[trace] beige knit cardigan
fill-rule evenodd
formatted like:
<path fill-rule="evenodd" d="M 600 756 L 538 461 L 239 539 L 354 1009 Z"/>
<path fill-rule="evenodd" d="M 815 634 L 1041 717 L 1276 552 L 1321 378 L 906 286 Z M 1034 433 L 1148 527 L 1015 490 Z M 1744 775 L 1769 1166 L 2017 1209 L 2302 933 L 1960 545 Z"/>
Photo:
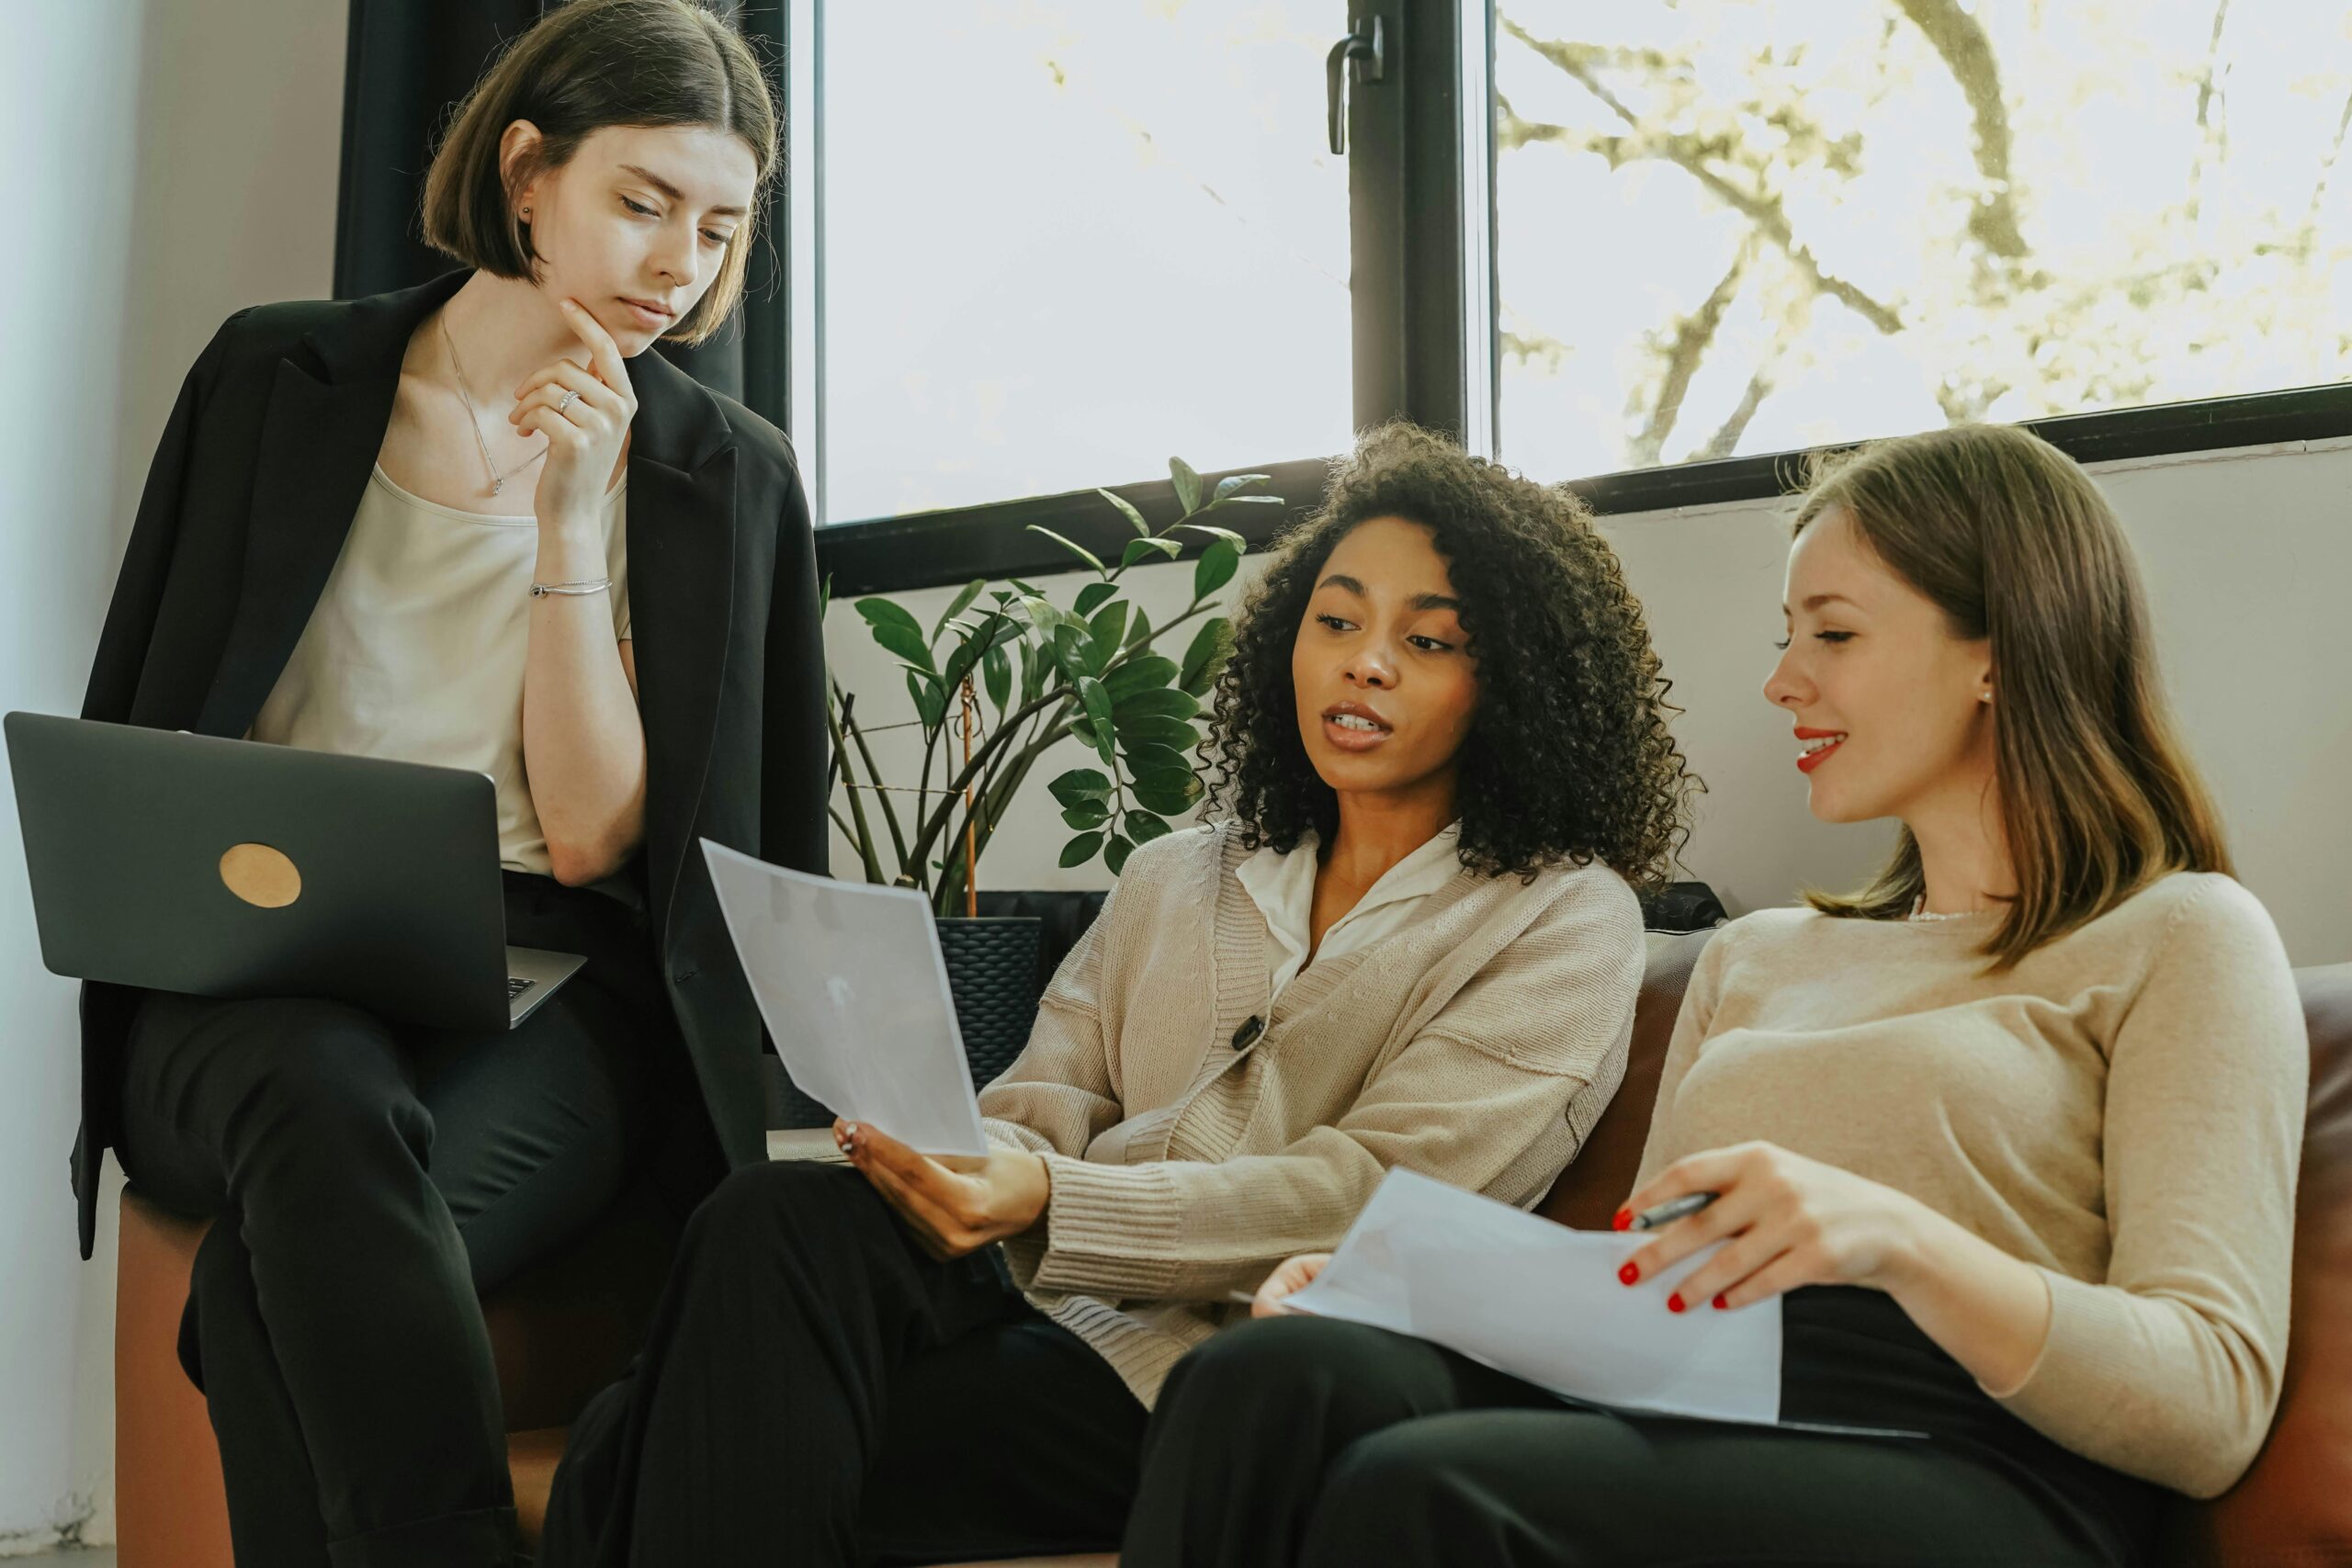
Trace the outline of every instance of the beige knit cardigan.
<path fill-rule="evenodd" d="M 1176 833 L 1137 850 L 1102 914 L 1051 982 L 1023 1055 L 979 1096 L 990 1137 L 1046 1156 L 1052 1196 L 1042 1225 L 1004 1244 L 1013 1278 L 1035 1305 L 1095 1347 L 1148 1405 L 1178 1357 L 1245 1310 L 1227 1295 L 1254 1289 L 1283 1258 L 1333 1247 L 1388 1168 L 1396 1164 L 1521 1207 L 1538 1201 L 1577 1149 L 1623 1078 L 1645 958 L 1640 907 L 1623 877 L 1602 864 L 1548 868 L 1530 882 L 1464 870 L 1425 900 L 1408 926 L 1361 950 L 1309 965 L 1270 1007 L 1264 921 L 1234 873 L 1247 852 L 1230 823 Z"/>

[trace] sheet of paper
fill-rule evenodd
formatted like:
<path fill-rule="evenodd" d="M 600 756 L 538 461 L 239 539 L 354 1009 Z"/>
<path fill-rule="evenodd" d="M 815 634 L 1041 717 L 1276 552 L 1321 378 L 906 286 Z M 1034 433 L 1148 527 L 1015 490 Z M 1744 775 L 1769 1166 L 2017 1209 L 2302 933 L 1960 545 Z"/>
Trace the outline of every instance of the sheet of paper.
<path fill-rule="evenodd" d="M 836 881 L 786 871 L 704 839 L 702 845 L 728 929 L 779 1055 L 797 1088 L 844 1119 L 870 1124 L 923 1154 L 979 1156 L 988 1151 L 929 903 L 914 890 Z"/>
<path fill-rule="evenodd" d="M 1400 1168 L 1391 1170 L 1317 1280 L 1290 1299 L 1294 1310 L 1370 1324 L 1430 1340 L 1562 1395 L 1615 1407 L 1749 1422 L 1774 1423 L 1779 1416 L 1782 1350 L 1781 1302 L 1777 1297 L 1734 1312 L 1667 1310 L 1667 1296 L 1716 1249 L 1707 1248 L 1657 1277 L 1627 1288 L 1616 1277 L 1623 1261 L 1652 1237 L 1642 1234 L 1580 1232 Z"/>

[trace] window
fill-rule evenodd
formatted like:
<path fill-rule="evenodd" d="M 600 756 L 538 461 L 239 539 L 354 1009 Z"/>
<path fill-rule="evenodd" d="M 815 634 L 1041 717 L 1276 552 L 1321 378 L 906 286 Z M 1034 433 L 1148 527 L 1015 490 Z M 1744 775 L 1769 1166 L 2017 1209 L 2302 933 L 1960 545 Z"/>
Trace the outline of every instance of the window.
<path fill-rule="evenodd" d="M 1306 505 L 1354 429 L 1396 415 L 1435 426 L 1619 512 L 1772 495 L 1797 477 L 1787 453 L 1964 420 L 2023 421 L 2083 461 L 2352 434 L 2352 31 L 2340 8 L 2278 0 L 791 0 L 793 431 L 827 535 L 819 547 L 842 592 L 1054 569 L 1063 558 L 1023 524 L 1115 549 L 1123 531 L 1090 489 L 1114 484 L 1149 513 L 1171 452 L 1204 468 L 1270 469 L 1283 498 Z M 1326 62 L 1352 34 L 1344 156 L 1330 152 Z"/>
<path fill-rule="evenodd" d="M 2022 421 L 2312 386 L 2352 375 L 2352 169 L 2340 163 L 2352 114 L 2352 33 L 2341 7 L 2279 0 L 1498 0 L 1492 18 L 1498 444 L 1509 461 L 1557 479 L 1826 445 L 1965 420 Z"/>
<path fill-rule="evenodd" d="M 1324 53 L 1345 28 L 1331 0 L 975 0 L 952 6 L 901 0 L 796 0 L 790 80 L 796 435 L 820 523 L 853 522 L 1035 497 L 1164 475 L 1171 453 L 1206 470 L 1263 466 L 1344 449 L 1351 431 L 1348 170 L 1325 136 Z"/>

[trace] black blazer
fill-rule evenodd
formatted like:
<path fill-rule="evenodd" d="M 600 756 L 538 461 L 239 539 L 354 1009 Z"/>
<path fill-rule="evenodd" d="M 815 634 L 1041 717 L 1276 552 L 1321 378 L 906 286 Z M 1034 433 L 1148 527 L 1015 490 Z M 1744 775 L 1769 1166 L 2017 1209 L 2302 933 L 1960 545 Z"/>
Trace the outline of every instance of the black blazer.
<path fill-rule="evenodd" d="M 704 837 L 778 863 L 821 874 L 827 859 L 825 678 L 811 526 L 790 444 L 770 423 L 648 352 L 628 362 L 638 401 L 628 463 L 628 585 L 648 763 L 645 841 L 636 860 L 662 972 L 722 1151 L 735 1166 L 763 1158 L 761 1020 L 722 922 L 696 839 Z M 412 333 L 469 275 L 461 269 L 413 288 L 347 301 L 299 301 L 252 307 L 229 318 L 190 370 L 159 443 L 96 651 L 83 716 L 232 738 L 243 734 L 277 681 L 316 604 L 374 468 Z M 83 1256 L 92 1250 L 97 1169 L 119 1117 L 119 1057 L 138 991 L 93 982 L 83 987 L 83 1127 L 72 1157 Z"/>

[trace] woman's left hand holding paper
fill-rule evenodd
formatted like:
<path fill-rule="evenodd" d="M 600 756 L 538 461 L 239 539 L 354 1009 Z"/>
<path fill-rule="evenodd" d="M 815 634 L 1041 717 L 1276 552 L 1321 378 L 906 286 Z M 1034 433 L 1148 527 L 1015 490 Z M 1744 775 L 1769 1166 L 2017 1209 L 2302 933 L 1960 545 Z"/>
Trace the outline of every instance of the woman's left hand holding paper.
<path fill-rule="evenodd" d="M 1043 1158 L 1029 1152 L 998 1147 L 975 1159 L 924 1156 L 869 1125 L 836 1121 L 833 1131 L 838 1147 L 903 1219 L 926 1251 L 942 1259 L 956 1258 L 1031 1229 L 1046 1215 L 1051 1182 Z"/>

